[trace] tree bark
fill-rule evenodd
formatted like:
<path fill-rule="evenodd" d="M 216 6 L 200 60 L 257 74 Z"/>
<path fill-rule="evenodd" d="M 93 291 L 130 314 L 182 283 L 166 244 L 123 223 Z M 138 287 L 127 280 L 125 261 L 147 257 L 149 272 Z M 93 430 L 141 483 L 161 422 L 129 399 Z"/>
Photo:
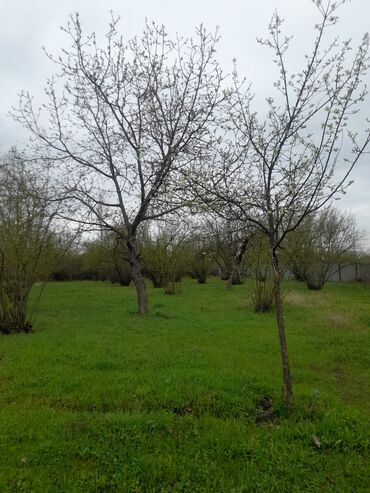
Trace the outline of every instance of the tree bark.
<path fill-rule="evenodd" d="M 148 304 L 146 288 L 143 276 L 142 275 L 141 266 L 134 239 L 132 239 L 127 241 L 128 250 L 129 254 L 129 262 L 131 266 L 132 272 L 132 276 L 134 284 L 136 289 L 138 306 L 138 311 L 139 315 L 143 317 L 148 314 Z"/>
<path fill-rule="evenodd" d="M 283 381 L 283 392 L 284 402 L 288 411 L 291 409 L 292 403 L 292 382 L 289 363 L 288 352 L 285 330 L 285 323 L 284 319 L 282 298 L 281 291 L 281 275 L 278 257 L 276 250 L 272 248 L 271 251 L 271 259 L 274 278 L 274 292 L 275 310 L 277 325 L 282 365 Z"/>

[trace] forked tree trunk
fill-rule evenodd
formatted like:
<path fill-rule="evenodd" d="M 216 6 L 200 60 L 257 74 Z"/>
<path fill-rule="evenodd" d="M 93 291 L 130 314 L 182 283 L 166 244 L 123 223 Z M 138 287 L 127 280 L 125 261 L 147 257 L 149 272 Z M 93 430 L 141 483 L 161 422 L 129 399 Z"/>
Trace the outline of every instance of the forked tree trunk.
<path fill-rule="evenodd" d="M 274 278 L 274 293 L 275 309 L 277 324 L 281 357 L 283 378 L 283 395 L 285 404 L 288 410 L 290 410 L 292 405 L 292 383 L 289 364 L 288 351 L 285 330 L 285 323 L 284 319 L 282 298 L 281 291 L 281 274 L 277 252 L 273 249 L 271 251 L 271 259 Z"/>
<path fill-rule="evenodd" d="M 146 288 L 144 280 L 141 269 L 141 266 L 135 244 L 135 239 L 127 241 L 128 250 L 129 254 L 129 261 L 131 266 L 132 272 L 132 276 L 136 291 L 137 295 L 138 309 L 138 313 L 142 316 L 146 316 L 148 312 L 148 304 Z"/>

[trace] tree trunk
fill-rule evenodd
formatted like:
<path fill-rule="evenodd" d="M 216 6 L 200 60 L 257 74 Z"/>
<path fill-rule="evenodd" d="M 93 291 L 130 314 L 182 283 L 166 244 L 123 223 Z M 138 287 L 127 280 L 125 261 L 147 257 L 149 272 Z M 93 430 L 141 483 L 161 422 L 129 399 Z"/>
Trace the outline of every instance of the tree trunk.
<path fill-rule="evenodd" d="M 281 292 L 281 275 L 278 257 L 276 251 L 272 247 L 271 254 L 271 259 L 274 278 L 274 293 L 275 309 L 277 324 L 281 357 L 283 378 L 283 395 L 285 404 L 288 410 L 290 410 L 292 405 L 292 383 L 289 364 L 288 351 L 285 330 L 285 325 L 283 311 L 283 306 Z"/>
<path fill-rule="evenodd" d="M 233 279 L 234 275 L 233 271 L 232 271 L 228 279 L 227 284 L 227 289 L 231 289 L 233 284 Z"/>
<path fill-rule="evenodd" d="M 232 269 L 231 273 L 228 279 L 228 287 L 231 288 L 233 284 L 234 285 L 238 285 L 243 283 L 243 276 L 241 272 L 240 264 L 235 264 Z"/>
<path fill-rule="evenodd" d="M 148 304 L 146 288 L 143 276 L 142 277 L 141 266 L 135 243 L 135 239 L 127 240 L 127 244 L 129 255 L 129 261 L 131 266 L 132 272 L 132 276 L 134 284 L 136 289 L 138 306 L 138 313 L 144 317 L 148 312 Z"/>

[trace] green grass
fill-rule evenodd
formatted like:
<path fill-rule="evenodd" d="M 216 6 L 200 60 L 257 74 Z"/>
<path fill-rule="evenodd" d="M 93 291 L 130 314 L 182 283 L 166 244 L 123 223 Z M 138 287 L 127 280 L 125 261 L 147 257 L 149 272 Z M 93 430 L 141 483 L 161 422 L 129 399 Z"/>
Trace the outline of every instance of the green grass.
<path fill-rule="evenodd" d="M 228 290 L 221 281 L 212 278 L 206 286 L 187 279 L 178 295 L 164 295 L 161 290 L 149 289 L 151 313 L 146 320 L 136 316 L 135 290 L 105 283 L 83 282 L 49 284 L 41 303 L 33 335 L 0 336 L 0 492 L 22 491 L 29 492 L 255 492 L 370 492 L 370 408 L 370 363 L 369 359 L 370 289 L 360 284 L 330 284 L 320 292 L 310 292 L 299 284 L 288 283 L 285 297 L 287 332 L 294 383 L 295 401 L 293 414 L 287 416 L 282 405 L 280 360 L 273 314 L 255 314 L 248 302 L 251 283 Z M 271 395 L 274 412 L 273 420 L 257 424 L 258 399 Z M 313 435 L 320 440 L 321 446 L 315 445 Z"/>

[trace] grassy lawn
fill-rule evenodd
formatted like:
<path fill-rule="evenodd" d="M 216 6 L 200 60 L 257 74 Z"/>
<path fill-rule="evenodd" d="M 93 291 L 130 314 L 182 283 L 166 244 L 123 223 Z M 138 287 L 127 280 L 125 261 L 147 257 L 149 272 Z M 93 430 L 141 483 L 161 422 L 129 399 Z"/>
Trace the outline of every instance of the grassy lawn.
<path fill-rule="evenodd" d="M 48 285 L 41 303 L 33 335 L 0 336 L 0 492 L 17 491 L 34 492 L 232 492 L 370 492 L 370 343 L 370 289 L 360 284 L 330 284 L 321 292 L 310 292 L 300 284 L 289 283 L 286 288 L 286 322 L 295 393 L 294 413 L 286 417 L 282 406 L 280 362 L 276 329 L 273 314 L 255 314 L 247 301 L 252 284 L 225 289 L 225 283 L 212 278 L 205 286 L 190 280 L 184 282 L 180 293 L 174 296 L 163 295 L 162 290 L 149 289 L 151 315 L 142 321 L 136 314 L 134 290 L 105 283 L 84 282 L 52 283 Z M 269 421 L 257 422 L 261 412 L 257 403 L 264 397 L 271 397 L 274 413 Z"/>

